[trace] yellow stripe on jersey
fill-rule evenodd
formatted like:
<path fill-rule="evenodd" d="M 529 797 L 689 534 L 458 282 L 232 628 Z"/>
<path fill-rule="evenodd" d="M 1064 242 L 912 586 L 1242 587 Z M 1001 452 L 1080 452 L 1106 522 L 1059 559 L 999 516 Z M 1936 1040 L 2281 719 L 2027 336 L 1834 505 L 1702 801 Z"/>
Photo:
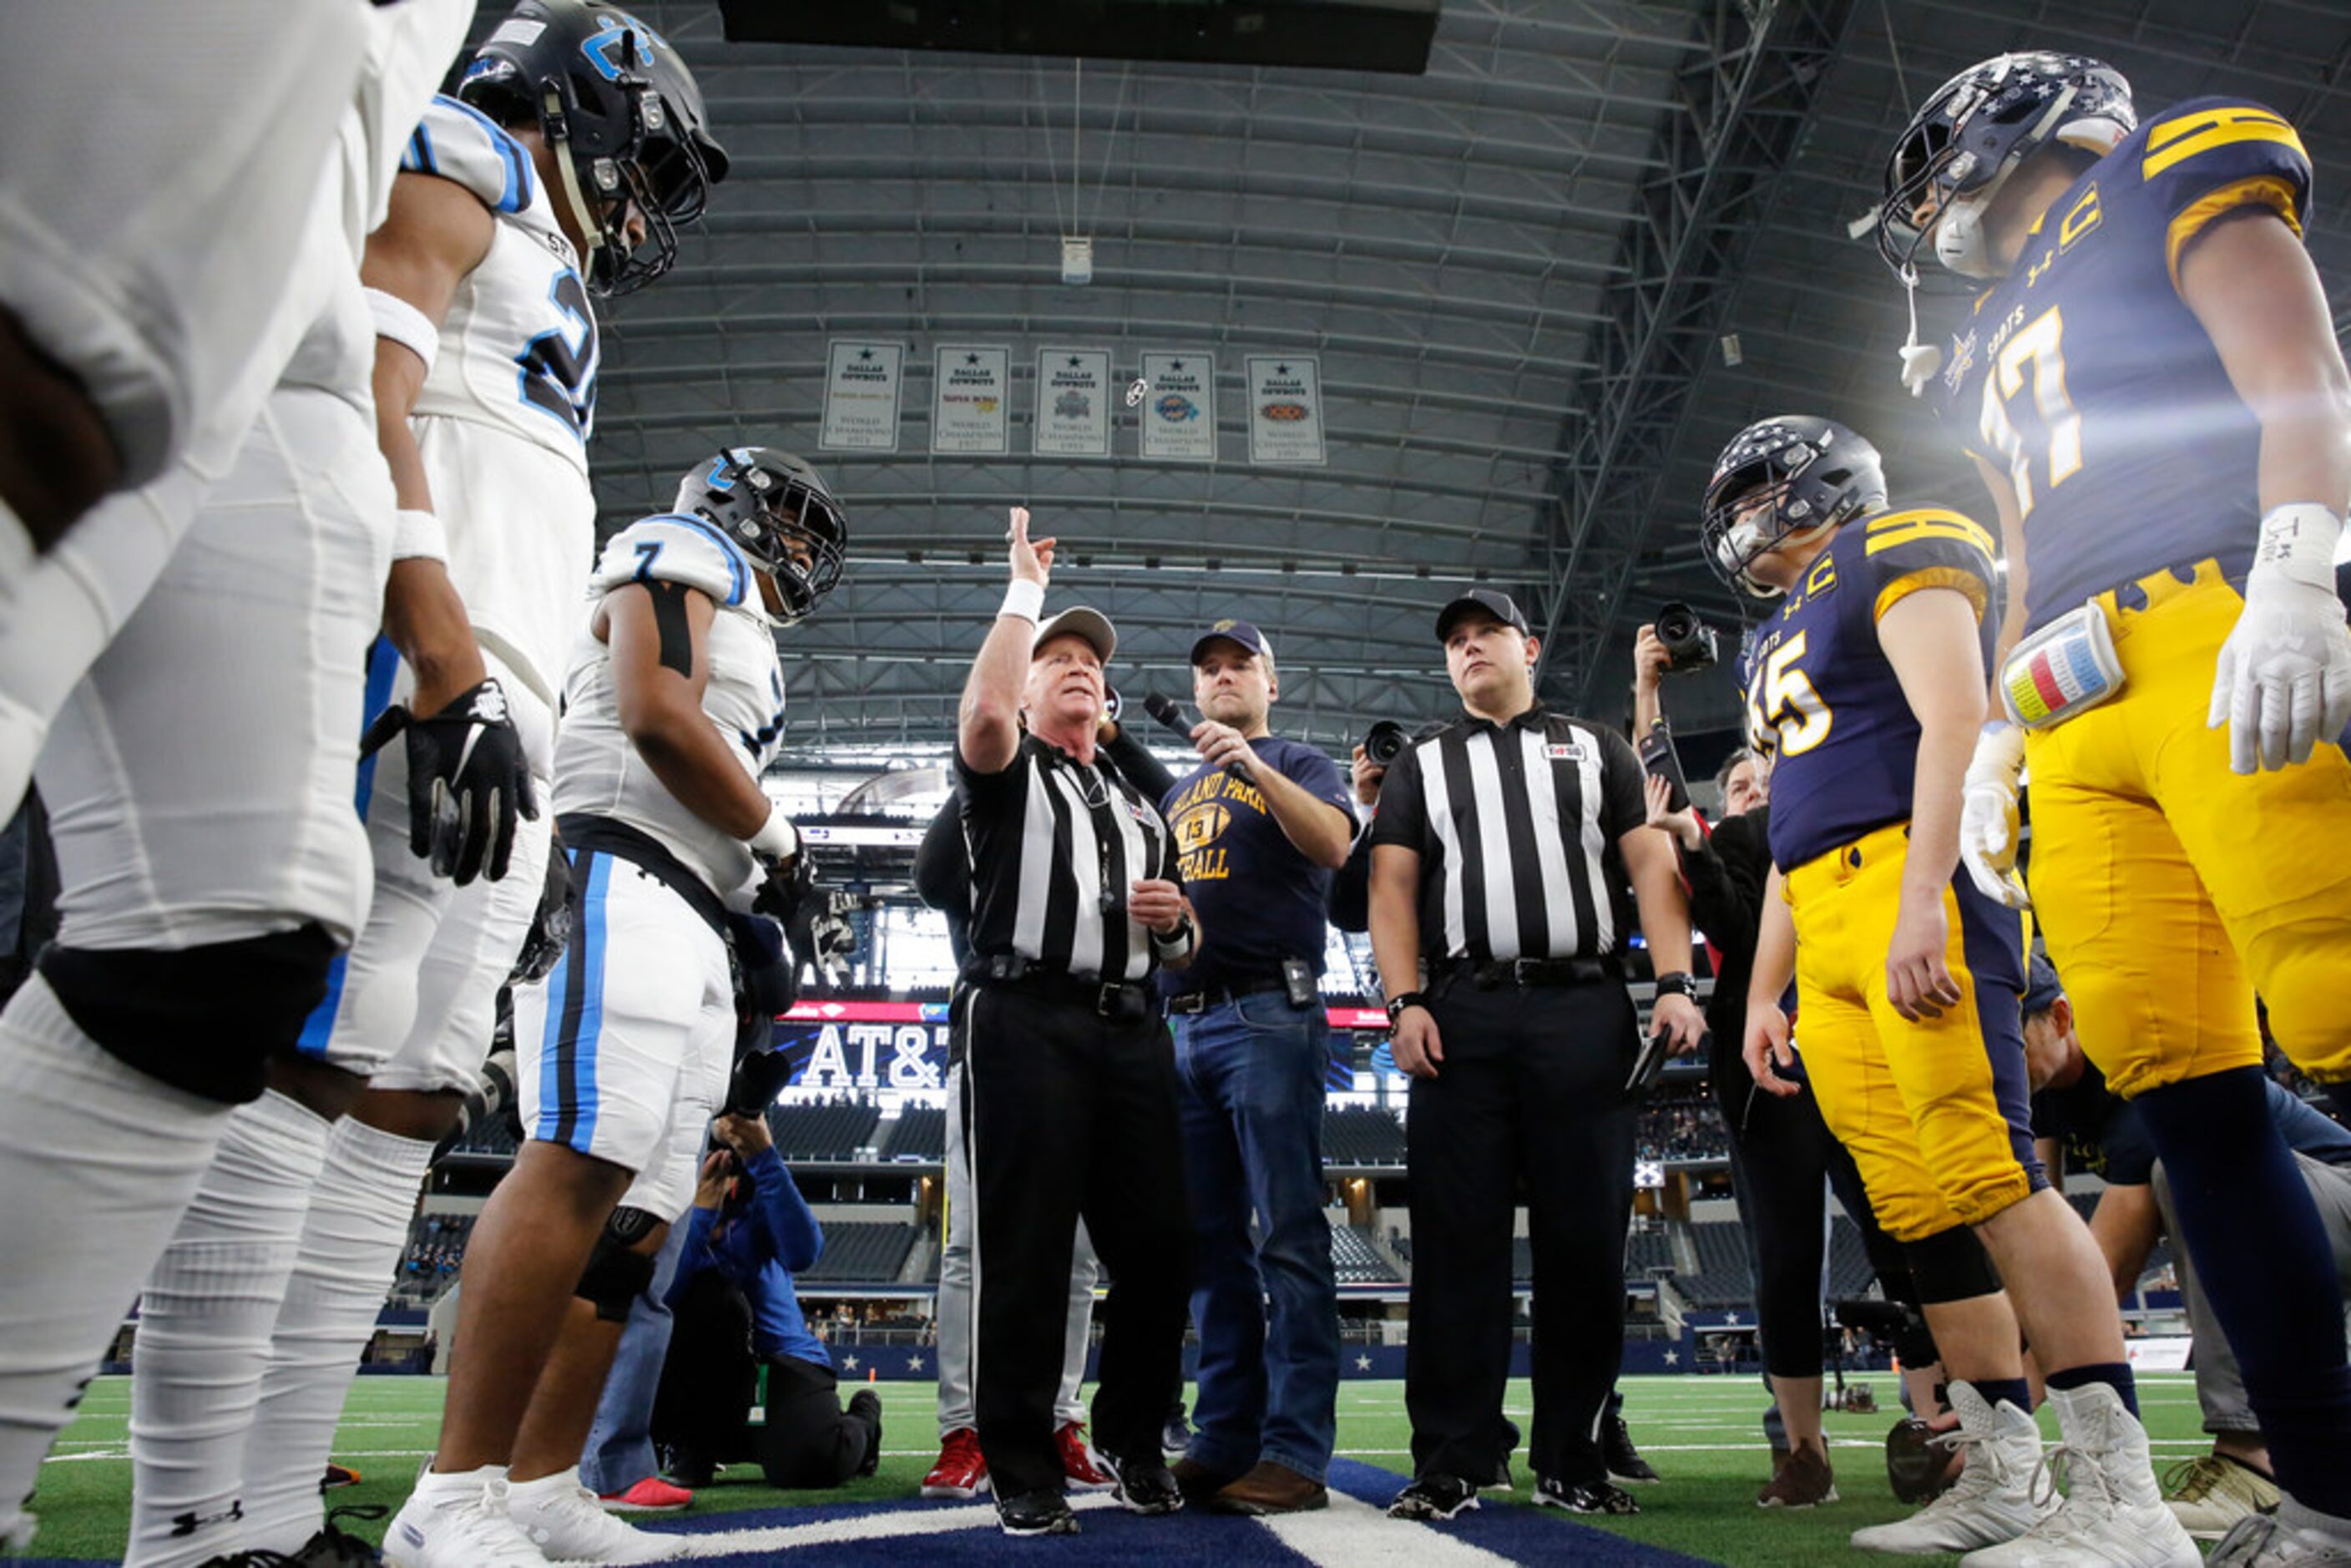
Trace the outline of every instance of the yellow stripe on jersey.
<path fill-rule="evenodd" d="M 1976 547 L 1988 558 L 1997 557 L 1997 546 L 1991 535 L 1981 526 L 1956 512 L 1928 509 L 1885 514 L 1870 520 L 1866 527 L 1866 554 L 1872 555 L 1917 539 L 1948 538 Z"/>
<path fill-rule="evenodd" d="M 2187 246 L 2222 214 L 2246 205 L 2262 205 L 2274 210 L 2298 237 L 2303 234 L 2294 191 L 2288 181 L 2274 175 L 2261 175 L 2236 182 L 2207 193 L 2172 219 L 2167 235 L 2167 264 L 2176 291 L 2179 285 L 2179 260 Z"/>
<path fill-rule="evenodd" d="M 2249 105 L 2198 111 L 2150 128 L 2145 144 L 2147 153 L 2142 164 L 2143 179 L 2150 180 L 2181 162 L 2219 147 L 2245 141 L 2272 141 L 2290 146 L 2307 162 L 2307 153 L 2292 125 L 2276 114 Z"/>
<path fill-rule="evenodd" d="M 1914 570 L 1883 586 L 1873 606 L 1873 621 L 1880 620 L 1900 601 L 1917 591 L 1932 589 L 1954 589 L 1966 596 L 1972 607 L 1977 622 L 1980 623 L 1988 609 L 1988 592 L 1982 578 L 1963 569 L 1947 566 L 1933 566 Z"/>

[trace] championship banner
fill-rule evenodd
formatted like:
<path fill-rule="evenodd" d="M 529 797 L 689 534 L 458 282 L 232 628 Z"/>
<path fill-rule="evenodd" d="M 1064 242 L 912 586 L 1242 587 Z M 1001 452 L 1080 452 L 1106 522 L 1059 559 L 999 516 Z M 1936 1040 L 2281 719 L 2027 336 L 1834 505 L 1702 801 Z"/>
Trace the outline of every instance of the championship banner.
<path fill-rule="evenodd" d="M 1107 350 L 1046 348 L 1039 350 L 1036 410 L 1032 450 L 1035 455 L 1092 457 L 1109 457 L 1111 423 L 1108 386 L 1111 355 Z"/>
<path fill-rule="evenodd" d="M 1009 350 L 1004 347 L 942 346 L 936 350 L 933 400 L 931 449 L 935 453 L 1006 455 L 1008 450 Z"/>
<path fill-rule="evenodd" d="M 1141 358 L 1141 376 L 1146 386 L 1141 407 L 1141 455 L 1147 459 L 1214 462 L 1217 455 L 1213 359 L 1206 354 L 1144 352 Z"/>
<path fill-rule="evenodd" d="M 904 350 L 901 343 L 834 340 L 830 344 L 820 448 L 896 453 L 899 440 L 899 407 Z"/>
<path fill-rule="evenodd" d="M 1249 356 L 1247 361 L 1250 461 L 1259 464 L 1302 464 L 1321 465 L 1326 463 L 1318 361 L 1314 356 Z"/>

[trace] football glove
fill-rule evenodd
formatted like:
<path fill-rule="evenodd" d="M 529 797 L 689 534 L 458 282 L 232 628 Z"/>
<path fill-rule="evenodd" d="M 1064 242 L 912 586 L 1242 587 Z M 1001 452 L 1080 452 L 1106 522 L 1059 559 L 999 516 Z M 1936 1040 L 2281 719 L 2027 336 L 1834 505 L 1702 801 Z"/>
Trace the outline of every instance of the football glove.
<path fill-rule="evenodd" d="M 412 852 L 429 861 L 434 874 L 451 877 L 461 887 L 485 873 L 494 881 L 503 878 L 508 867 L 518 814 L 535 821 L 538 815 L 528 763 L 500 685 L 486 678 L 434 714 L 421 718 L 402 705 L 385 708 L 361 738 L 360 756 L 369 757 L 405 731 Z"/>
<path fill-rule="evenodd" d="M 2351 631 L 2346 631 L 2345 605 L 2335 593 L 2332 558 L 2344 524 L 2329 508 L 2316 504 L 2274 507 L 2262 520 L 2259 546 L 2245 585 L 2243 609 L 2219 654 L 2207 727 L 2229 726 L 2231 770 L 2241 776 L 2305 762 L 2318 743 L 2335 740 L 2351 723 Z"/>
<path fill-rule="evenodd" d="M 789 931 L 799 918 L 800 909 L 814 888 L 813 866 L 809 856 L 801 854 L 780 863 L 763 861 L 768 872 L 754 897 L 752 907 L 757 913 L 771 916 Z"/>
<path fill-rule="evenodd" d="M 2015 867 L 2020 841 L 2019 789 L 2024 753 L 2024 732 L 2019 726 L 2002 720 L 1984 725 L 1965 778 L 1959 835 L 1961 861 L 1978 891 L 2011 909 L 2030 909 L 2031 897 Z"/>

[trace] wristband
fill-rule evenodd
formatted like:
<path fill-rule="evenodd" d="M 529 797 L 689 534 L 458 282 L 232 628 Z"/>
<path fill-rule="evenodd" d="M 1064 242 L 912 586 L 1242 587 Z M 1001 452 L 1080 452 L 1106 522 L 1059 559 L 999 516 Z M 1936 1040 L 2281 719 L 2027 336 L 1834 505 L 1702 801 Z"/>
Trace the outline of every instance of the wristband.
<path fill-rule="evenodd" d="M 1698 998 L 1698 984 L 1693 975 L 1685 971 L 1658 974 L 1655 978 L 1656 996 L 1677 995 L 1696 1002 Z"/>
<path fill-rule="evenodd" d="M 392 540 L 392 558 L 394 561 L 419 559 L 447 562 L 447 544 L 445 531 L 436 514 L 428 510 L 403 507 L 397 510 Z"/>
<path fill-rule="evenodd" d="M 1180 916 L 1177 930 L 1164 937 L 1155 932 L 1150 934 L 1154 948 L 1163 958 L 1175 956 L 1191 951 L 1196 937 L 1197 928 L 1187 913 Z"/>
<path fill-rule="evenodd" d="M 780 804 L 771 804 L 770 813 L 767 821 L 747 842 L 753 851 L 777 860 L 787 860 L 798 855 L 800 846 L 799 836 Z"/>
<path fill-rule="evenodd" d="M 368 287 L 364 291 L 377 337 L 397 342 L 418 356 L 429 374 L 436 360 L 440 331 L 422 311 L 404 299 L 382 290 Z"/>
<path fill-rule="evenodd" d="M 2342 517 L 2324 504 L 2302 503 L 2274 507 L 2262 518 L 2252 573 L 2262 576 L 2282 576 L 2303 584 L 2333 592 L 2335 585 L 2334 556 L 2345 524 Z"/>
<path fill-rule="evenodd" d="M 1042 585 L 1023 580 L 1016 580 L 1008 584 L 1003 602 L 998 613 L 1000 618 L 1008 616 L 1026 620 L 1033 623 L 1040 620 L 1045 590 Z"/>
<path fill-rule="evenodd" d="M 1391 1027 L 1398 1021 L 1403 1011 L 1409 1008 L 1417 1007 L 1426 1009 L 1427 999 L 1424 992 L 1414 990 L 1400 994 L 1386 1000 L 1384 1007 Z"/>

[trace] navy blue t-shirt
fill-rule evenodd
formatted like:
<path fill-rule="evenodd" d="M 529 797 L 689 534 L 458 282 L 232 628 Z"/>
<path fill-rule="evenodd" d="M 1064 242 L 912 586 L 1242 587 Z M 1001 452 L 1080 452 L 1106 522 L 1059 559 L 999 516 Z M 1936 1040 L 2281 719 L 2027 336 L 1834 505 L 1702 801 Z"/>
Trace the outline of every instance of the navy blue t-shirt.
<path fill-rule="evenodd" d="M 2149 1185 L 2158 1155 L 2137 1108 L 2109 1091 L 2099 1070 L 2085 1061 L 2081 1078 L 2064 1090 L 2045 1090 L 2032 1100 L 2032 1121 L 2035 1138 L 2055 1138 L 2063 1144 L 2067 1169 L 2087 1171 L 2116 1186 Z M 2291 1148 L 2323 1163 L 2351 1168 L 2351 1133 L 2270 1080 L 2265 1085 L 2271 1116 Z"/>
<path fill-rule="evenodd" d="M 1279 980 L 1284 959 L 1303 958 L 1321 975 L 1327 941 L 1325 900 L 1332 874 L 1291 843 L 1257 788 L 1206 765 L 1169 790 L 1161 806 L 1179 854 L 1179 873 L 1199 915 L 1205 945 L 1195 963 L 1180 973 L 1161 973 L 1161 986 L 1168 994 Z M 1258 773 L 1275 768 L 1353 821 L 1348 791 L 1332 758 L 1310 745 L 1262 736 L 1250 741 Z"/>

